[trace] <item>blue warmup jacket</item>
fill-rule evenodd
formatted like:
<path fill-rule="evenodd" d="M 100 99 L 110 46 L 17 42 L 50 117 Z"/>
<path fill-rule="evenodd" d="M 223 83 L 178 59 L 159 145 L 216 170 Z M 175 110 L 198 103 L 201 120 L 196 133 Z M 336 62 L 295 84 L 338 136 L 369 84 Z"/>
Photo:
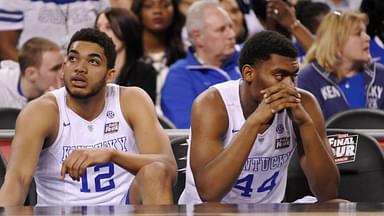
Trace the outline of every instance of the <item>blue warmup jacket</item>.
<path fill-rule="evenodd" d="M 239 52 L 235 51 L 223 64 L 221 68 L 203 65 L 196 59 L 190 48 L 187 53 L 187 57 L 178 61 L 171 66 L 168 74 L 162 89 L 161 98 L 161 107 L 164 114 L 169 119 L 175 124 L 177 128 L 190 128 L 190 115 L 193 101 L 197 96 L 212 85 L 226 81 L 239 79 L 241 75 L 238 68 L 238 60 Z"/>
<path fill-rule="evenodd" d="M 316 61 L 307 65 L 299 72 L 297 79 L 297 86 L 310 92 L 314 95 L 319 103 L 325 119 L 326 120 L 333 115 L 339 112 L 350 109 L 350 106 L 343 92 L 339 87 L 334 74 L 326 72 Z M 384 104 L 383 92 L 384 86 L 384 66 L 378 63 L 374 63 L 363 69 L 364 76 L 366 103 L 365 107 L 367 108 L 384 109 Z"/>

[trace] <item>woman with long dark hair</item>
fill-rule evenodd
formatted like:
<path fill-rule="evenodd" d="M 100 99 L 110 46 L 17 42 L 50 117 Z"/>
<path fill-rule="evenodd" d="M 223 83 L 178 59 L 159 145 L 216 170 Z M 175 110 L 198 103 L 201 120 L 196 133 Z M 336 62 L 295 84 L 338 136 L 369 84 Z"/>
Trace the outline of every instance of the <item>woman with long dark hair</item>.
<path fill-rule="evenodd" d="M 132 7 L 132 11 L 138 16 L 142 26 L 144 55 L 147 62 L 151 63 L 158 72 L 157 81 L 157 93 L 159 94 L 164 82 L 166 76 L 168 72 L 168 67 L 179 59 L 185 57 L 185 52 L 184 45 L 181 38 L 181 30 L 185 21 L 178 9 L 176 0 L 134 0 Z"/>
<path fill-rule="evenodd" d="M 142 58 L 143 56 L 142 34 L 140 24 L 136 16 L 130 11 L 120 8 L 110 8 L 99 14 L 96 20 L 96 28 L 106 33 L 110 37 L 111 37 L 116 47 L 117 55 L 115 66 L 116 71 L 115 82 L 116 83 L 123 86 L 138 86 L 145 90 L 150 96 L 155 103 L 156 97 L 156 72 L 152 65 L 144 62 Z"/>

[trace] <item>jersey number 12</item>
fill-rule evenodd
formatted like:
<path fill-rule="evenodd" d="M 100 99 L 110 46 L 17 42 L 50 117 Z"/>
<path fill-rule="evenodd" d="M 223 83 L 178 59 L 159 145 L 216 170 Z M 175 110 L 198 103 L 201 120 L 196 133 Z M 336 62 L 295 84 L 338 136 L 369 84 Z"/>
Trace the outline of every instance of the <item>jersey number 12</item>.
<path fill-rule="evenodd" d="M 97 192 L 101 192 L 109 190 L 115 188 L 115 184 L 112 177 L 114 174 L 114 165 L 111 161 L 107 163 L 94 166 L 94 171 L 97 175 L 94 179 L 95 191 Z M 81 184 L 82 186 L 80 190 L 82 192 L 87 192 L 85 193 L 91 192 L 91 191 L 90 187 L 89 189 L 87 172 L 86 169 L 84 173 L 81 177 Z M 108 179 L 107 184 L 103 186 L 102 186 L 100 181 Z M 107 170 L 106 172 L 100 173 L 102 168 L 106 168 Z"/>

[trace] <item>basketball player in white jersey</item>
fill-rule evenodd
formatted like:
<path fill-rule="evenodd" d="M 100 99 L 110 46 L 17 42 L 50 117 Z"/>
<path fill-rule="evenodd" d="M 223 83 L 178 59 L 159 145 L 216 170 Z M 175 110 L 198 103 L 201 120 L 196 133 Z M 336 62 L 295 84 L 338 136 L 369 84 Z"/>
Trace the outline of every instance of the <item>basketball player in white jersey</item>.
<path fill-rule="evenodd" d="M 340 175 L 332 158 L 330 148 L 327 144 L 324 123 L 319 107 L 313 96 L 302 90 L 295 88 L 294 79 L 300 67 L 296 61 L 297 51 L 289 40 L 276 32 L 266 31 L 256 34 L 247 41 L 241 51 L 239 63 L 243 78 L 236 81 L 230 81 L 216 85 L 201 94 L 195 101 L 192 109 L 191 136 L 186 177 L 186 187 L 178 203 L 222 202 L 227 203 L 278 203 L 283 200 L 286 184 L 288 164 L 296 146 L 300 151 L 300 163 L 306 175 L 312 191 L 319 201 L 323 201 L 336 198 Z"/>
<path fill-rule="evenodd" d="M 63 66 L 65 87 L 49 93 L 30 103 L 20 114 L 16 124 L 16 133 L 12 143 L 12 150 L 4 183 L 0 191 L 0 206 L 23 205 L 28 188 L 34 175 L 37 188 L 37 205 L 117 205 L 130 203 L 137 204 L 169 204 L 173 203 L 172 192 L 172 183 L 176 175 L 176 165 L 168 138 L 157 120 L 155 110 L 150 98 L 144 91 L 134 87 L 120 87 L 109 83 L 113 78 L 116 53 L 112 40 L 105 34 L 95 29 L 83 29 L 74 34 L 68 47 L 68 55 Z"/>

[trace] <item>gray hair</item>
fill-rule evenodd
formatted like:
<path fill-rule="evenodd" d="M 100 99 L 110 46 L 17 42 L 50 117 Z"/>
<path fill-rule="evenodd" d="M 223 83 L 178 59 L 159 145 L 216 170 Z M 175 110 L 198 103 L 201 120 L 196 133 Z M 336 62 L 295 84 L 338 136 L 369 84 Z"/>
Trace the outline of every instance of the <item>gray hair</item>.
<path fill-rule="evenodd" d="M 205 12 L 207 8 L 214 8 L 221 7 L 220 1 L 216 0 L 200 0 L 195 2 L 189 7 L 189 8 L 187 12 L 186 19 L 186 24 L 185 24 L 189 39 L 192 44 L 193 44 L 192 38 L 191 36 L 193 31 L 200 31 L 204 29 L 205 25 Z"/>

